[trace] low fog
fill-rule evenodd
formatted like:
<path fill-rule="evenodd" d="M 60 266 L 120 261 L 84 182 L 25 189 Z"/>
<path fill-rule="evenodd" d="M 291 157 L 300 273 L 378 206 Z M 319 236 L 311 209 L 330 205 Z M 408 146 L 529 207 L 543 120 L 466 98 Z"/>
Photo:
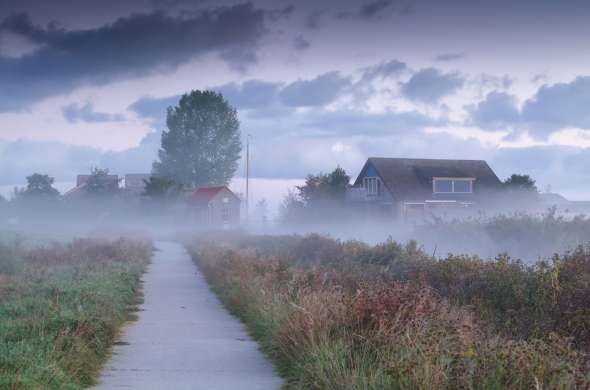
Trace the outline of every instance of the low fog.
<path fill-rule="evenodd" d="M 516 207 L 470 208 L 445 210 L 433 210 L 414 215 L 395 215 L 377 210 L 369 211 L 350 203 L 315 205 L 309 213 L 303 211 L 304 205 L 298 214 L 288 209 L 293 199 L 286 198 L 279 210 L 271 211 L 264 200 L 250 206 L 247 217 L 245 199 L 241 201 L 239 222 L 210 225 L 201 218 L 189 195 L 168 200 L 153 200 L 146 196 L 121 194 L 108 196 L 71 199 L 64 197 L 49 199 L 22 197 L 0 202 L 0 230 L 17 236 L 42 237 L 60 241 L 64 238 L 90 236 L 122 236 L 149 237 L 155 239 L 173 239 L 188 235 L 235 234 L 278 235 L 293 234 L 304 235 L 317 233 L 342 240 L 357 240 L 372 244 L 393 240 L 406 245 L 412 239 L 425 252 L 436 257 L 445 257 L 450 254 L 476 255 L 488 260 L 504 253 L 528 263 L 550 258 L 554 253 L 562 253 L 588 243 L 590 239 L 590 221 L 584 216 L 588 209 L 584 203 L 558 206 L 538 201 L 524 201 Z"/>

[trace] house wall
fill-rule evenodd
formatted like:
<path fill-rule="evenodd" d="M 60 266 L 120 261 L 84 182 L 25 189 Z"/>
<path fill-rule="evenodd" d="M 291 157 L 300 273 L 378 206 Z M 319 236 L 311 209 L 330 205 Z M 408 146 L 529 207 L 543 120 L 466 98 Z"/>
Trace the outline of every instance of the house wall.
<path fill-rule="evenodd" d="M 217 194 L 209 203 L 210 224 L 216 226 L 237 226 L 240 222 L 240 201 L 236 198 L 234 194 L 229 191 L 224 189 Z"/>
<path fill-rule="evenodd" d="M 351 200 L 362 200 L 359 198 L 364 198 L 363 201 L 378 202 L 387 204 L 391 203 L 393 207 L 393 196 L 385 186 L 376 169 L 370 164 L 369 164 L 363 174 L 359 178 L 359 183 L 360 183 L 358 188 L 362 188 L 364 178 L 371 178 L 376 177 L 381 180 L 381 185 L 380 189 L 381 193 L 378 197 L 373 196 L 368 198 L 360 192 L 356 194 L 355 193 Z"/>
<path fill-rule="evenodd" d="M 215 228 L 234 227 L 240 225 L 240 201 L 231 191 L 224 189 L 215 195 L 208 203 L 198 204 L 193 205 L 192 213 L 192 219 L 202 227 Z"/>
<path fill-rule="evenodd" d="M 379 177 L 379 176 L 375 168 L 371 165 L 369 165 L 363 176 L 363 178 L 366 177 Z"/>

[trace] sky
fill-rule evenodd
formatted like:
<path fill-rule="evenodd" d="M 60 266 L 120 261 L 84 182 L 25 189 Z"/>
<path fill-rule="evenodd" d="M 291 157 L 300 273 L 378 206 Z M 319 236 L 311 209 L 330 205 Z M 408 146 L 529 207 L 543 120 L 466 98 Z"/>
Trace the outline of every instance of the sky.
<path fill-rule="evenodd" d="M 109 168 L 114 174 L 149 172 L 158 150 L 167 107 L 175 105 L 180 95 L 194 89 L 217 89 L 238 110 L 243 140 L 250 138 L 255 194 L 275 202 L 291 187 L 310 173 L 329 172 L 339 165 L 355 178 L 368 156 L 392 157 L 486 159 L 501 179 L 513 173 L 530 173 L 541 189 L 560 193 L 573 200 L 590 200 L 590 25 L 590 2 L 574 0 L 484 1 L 480 0 L 254 1 L 161 0 L 91 1 L 0 0 L 0 190 L 23 184 L 27 175 L 36 172 L 51 174 L 62 187 L 70 186 L 76 174 L 88 172 L 93 167 Z M 244 170 L 243 159 L 233 186 L 240 192 Z"/>

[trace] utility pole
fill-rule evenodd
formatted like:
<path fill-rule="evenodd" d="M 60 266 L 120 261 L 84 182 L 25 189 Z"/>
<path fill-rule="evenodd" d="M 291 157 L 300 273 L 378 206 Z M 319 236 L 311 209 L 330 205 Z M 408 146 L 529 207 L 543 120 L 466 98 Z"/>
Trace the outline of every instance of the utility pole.
<path fill-rule="evenodd" d="M 248 133 L 247 137 L 246 148 L 246 191 L 245 198 L 246 202 L 245 207 L 245 220 L 247 224 L 249 217 L 249 163 L 250 159 L 249 150 L 249 142 L 250 136 Z"/>

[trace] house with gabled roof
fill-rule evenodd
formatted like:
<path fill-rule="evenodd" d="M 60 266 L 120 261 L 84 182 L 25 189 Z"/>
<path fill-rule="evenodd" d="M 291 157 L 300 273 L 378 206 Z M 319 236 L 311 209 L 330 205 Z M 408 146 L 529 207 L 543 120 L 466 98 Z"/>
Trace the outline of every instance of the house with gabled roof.
<path fill-rule="evenodd" d="M 348 200 L 369 206 L 380 213 L 395 216 L 407 216 L 431 211 L 484 206 L 498 194 L 502 187 L 501 181 L 485 161 L 481 160 L 421 159 L 397 158 L 369 158 L 366 162 L 353 185 L 347 193 Z"/>
<path fill-rule="evenodd" d="M 190 208 L 191 218 L 200 228 L 227 228 L 239 226 L 240 220 L 240 198 L 226 186 L 215 186 L 213 187 L 205 187 L 199 188 L 191 194 L 188 201 Z"/>

